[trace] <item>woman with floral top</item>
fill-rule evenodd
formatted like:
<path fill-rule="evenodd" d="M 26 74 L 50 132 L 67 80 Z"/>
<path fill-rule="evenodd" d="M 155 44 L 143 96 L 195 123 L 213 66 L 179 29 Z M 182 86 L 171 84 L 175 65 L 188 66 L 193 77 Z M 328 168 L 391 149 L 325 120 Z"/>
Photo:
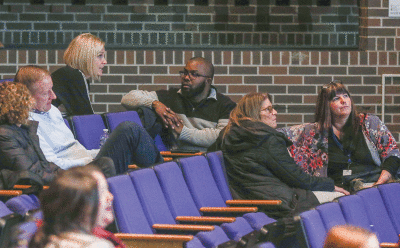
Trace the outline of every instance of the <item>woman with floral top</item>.
<path fill-rule="evenodd" d="M 396 177 L 400 162 L 400 153 L 395 140 L 390 132 L 377 116 L 363 113 L 357 113 L 350 93 L 340 81 L 333 81 L 323 87 L 318 97 L 316 108 L 316 122 L 281 129 L 293 143 L 289 150 L 296 163 L 312 176 L 329 177 L 335 180 L 335 185 L 355 191 L 354 182 L 361 180 L 366 183 L 383 184 Z"/>

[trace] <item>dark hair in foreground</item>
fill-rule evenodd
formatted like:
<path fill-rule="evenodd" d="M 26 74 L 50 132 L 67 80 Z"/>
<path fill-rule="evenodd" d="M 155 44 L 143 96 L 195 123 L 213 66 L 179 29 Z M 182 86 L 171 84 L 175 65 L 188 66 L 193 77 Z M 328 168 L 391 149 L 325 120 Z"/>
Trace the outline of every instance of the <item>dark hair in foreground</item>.
<path fill-rule="evenodd" d="M 99 199 L 97 183 L 96 179 L 92 175 L 94 171 L 99 171 L 96 167 L 89 165 L 90 166 L 74 167 L 62 172 L 55 180 L 51 182 L 48 189 L 42 191 L 40 195 L 41 208 L 44 216 L 43 224 L 36 233 L 29 244 L 29 248 L 38 248 L 45 247 L 50 241 L 50 236 L 53 235 L 63 239 L 62 234 L 66 232 L 81 232 L 89 234 L 94 227 L 97 215 Z"/>
<path fill-rule="evenodd" d="M 30 94 L 30 93 L 26 86 L 20 83 L 10 82 L 12 81 L 7 81 L 0 84 L 0 124 L 24 124 L 28 121 L 29 113 L 34 104 L 34 101 Z"/>
<path fill-rule="evenodd" d="M 264 101 L 268 99 L 272 103 L 271 96 L 267 93 L 249 93 L 242 98 L 237 104 L 235 108 L 231 111 L 228 125 L 227 125 L 224 133 L 224 137 L 228 133 L 233 124 L 238 125 L 236 126 L 241 126 L 240 121 L 244 120 L 257 121 L 261 121 L 260 111 L 261 113 L 261 106 Z"/>

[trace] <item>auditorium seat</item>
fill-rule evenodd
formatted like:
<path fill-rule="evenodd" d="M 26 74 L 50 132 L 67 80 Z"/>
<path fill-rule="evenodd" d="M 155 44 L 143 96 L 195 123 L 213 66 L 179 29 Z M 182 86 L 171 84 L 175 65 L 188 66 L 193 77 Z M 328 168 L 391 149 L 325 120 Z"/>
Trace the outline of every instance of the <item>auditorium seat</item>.
<path fill-rule="evenodd" d="M 328 230 L 334 226 L 337 225 L 342 225 L 346 224 L 346 221 L 344 217 L 341 209 L 339 203 L 335 202 L 330 202 L 317 206 L 316 209 L 318 211 L 323 222 L 326 230 Z"/>
<path fill-rule="evenodd" d="M 103 132 L 106 127 L 103 121 L 101 116 L 96 114 L 90 115 L 72 116 L 72 122 L 74 130 L 75 130 L 76 138 L 86 149 L 90 150 L 95 149 L 99 149 L 100 145 L 100 138 Z"/>
<path fill-rule="evenodd" d="M 40 209 L 40 203 L 38 197 L 35 195 L 28 195 L 22 194 L 24 195 L 17 196 L 10 199 L 6 202 L 6 206 L 12 211 L 19 214 L 20 215 L 26 217 L 34 215 L 33 217 L 40 219 L 42 218 L 42 214 L 43 213 L 36 211 Z"/>
<path fill-rule="evenodd" d="M 22 216 L 16 213 L 11 210 L 1 201 L 0 202 L 0 247 L 9 247 L 10 237 L 11 237 L 13 228 L 22 220 Z"/>
<path fill-rule="evenodd" d="M 385 206 L 388 212 L 390 218 L 396 230 L 396 233 L 400 234 L 400 183 L 391 183 L 387 184 L 383 184 L 378 186 L 378 190 L 380 191 Z"/>
<path fill-rule="evenodd" d="M 306 239 L 307 245 L 310 248 L 322 248 L 325 238 L 327 231 L 324 224 L 319 212 L 317 210 L 313 209 L 302 213 L 300 214 L 302 227 L 303 227 L 303 231 Z"/>

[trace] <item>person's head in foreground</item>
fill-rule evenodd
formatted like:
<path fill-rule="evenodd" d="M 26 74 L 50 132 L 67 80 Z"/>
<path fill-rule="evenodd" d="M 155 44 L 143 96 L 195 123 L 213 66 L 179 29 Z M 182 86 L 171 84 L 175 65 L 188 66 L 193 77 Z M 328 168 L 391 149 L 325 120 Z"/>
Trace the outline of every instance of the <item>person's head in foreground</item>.
<path fill-rule="evenodd" d="M 105 58 L 105 43 L 98 37 L 89 33 L 83 33 L 72 40 L 64 53 L 64 62 L 69 66 L 75 69 L 79 69 L 83 73 L 87 79 L 90 78 L 99 81 L 103 73 L 103 69 L 107 62 Z"/>
<path fill-rule="evenodd" d="M 81 167 L 74 167 L 68 170 L 64 171 L 49 185 L 49 189 L 42 191 L 40 195 L 41 208 L 43 212 L 43 225 L 39 229 L 32 240 L 29 247 L 45 247 L 49 242 L 67 239 L 68 233 L 92 234 L 93 227 L 105 227 L 113 221 L 112 204 L 113 198 L 112 194 L 108 191 L 108 186 L 105 177 L 95 166 L 90 165 Z"/>
<path fill-rule="evenodd" d="M 32 108 L 39 111 L 46 112 L 51 109 L 51 104 L 53 99 L 56 99 L 56 96 L 52 89 L 53 85 L 52 79 L 49 72 L 45 69 L 31 65 L 20 67 L 13 81 L 19 82 L 25 85 L 29 90 L 31 94 L 35 100 L 35 106 Z"/>
<path fill-rule="evenodd" d="M 325 240 L 323 248 L 378 248 L 380 247 L 378 239 L 376 235 L 368 230 L 363 228 L 349 225 L 344 225 L 340 226 L 335 226 L 330 229 Z"/>
<path fill-rule="evenodd" d="M 357 112 L 355 108 L 354 103 L 349 92 L 341 82 L 342 81 L 333 81 L 328 84 L 323 86 L 318 97 L 316 105 L 315 121 L 320 125 L 321 130 L 329 130 L 335 122 L 339 122 L 343 120 L 348 122 L 354 128 L 358 128 L 359 118 Z"/>
<path fill-rule="evenodd" d="M 225 135 L 229 131 L 231 126 L 234 124 L 241 126 L 240 122 L 244 120 L 248 120 L 256 122 L 261 122 L 273 128 L 277 127 L 276 117 L 277 111 L 273 108 L 271 96 L 267 93 L 251 93 L 246 95 L 238 102 L 236 107 L 231 111 L 230 116 L 229 122 L 225 131 Z"/>
<path fill-rule="evenodd" d="M 25 124 L 27 121 L 29 116 L 29 112 L 34 105 L 34 101 L 30 94 L 30 93 L 26 86 L 20 83 L 10 82 L 12 81 L 7 81 L 0 84 L 0 124 L 14 124 L 18 125 Z"/>

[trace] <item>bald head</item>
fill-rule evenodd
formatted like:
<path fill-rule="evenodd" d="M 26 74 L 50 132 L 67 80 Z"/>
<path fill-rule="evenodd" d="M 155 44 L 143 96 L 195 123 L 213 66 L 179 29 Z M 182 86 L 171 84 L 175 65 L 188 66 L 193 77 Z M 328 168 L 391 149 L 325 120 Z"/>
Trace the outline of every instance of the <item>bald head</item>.
<path fill-rule="evenodd" d="M 207 76 L 208 76 L 212 79 L 213 79 L 214 73 L 214 68 L 213 64 L 204 58 L 202 57 L 192 57 L 188 62 L 188 63 L 192 61 L 196 62 L 197 64 L 202 65 L 203 68 Z"/>

